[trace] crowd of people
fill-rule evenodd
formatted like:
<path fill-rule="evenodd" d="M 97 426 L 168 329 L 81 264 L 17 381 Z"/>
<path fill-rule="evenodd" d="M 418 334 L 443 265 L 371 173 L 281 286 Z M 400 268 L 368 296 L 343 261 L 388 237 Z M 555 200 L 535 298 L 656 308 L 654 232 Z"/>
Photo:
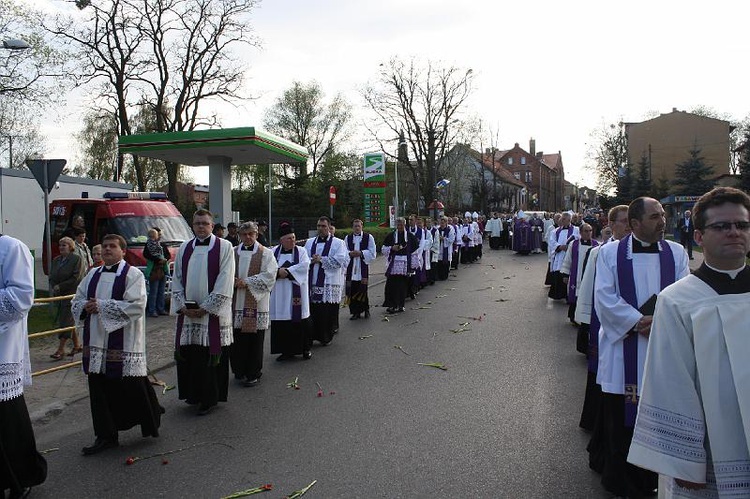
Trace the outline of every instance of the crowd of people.
<path fill-rule="evenodd" d="M 494 213 L 487 219 L 475 212 L 453 217 L 396 219 L 396 228 L 386 236 L 381 249 L 386 277 L 383 306 L 390 315 L 405 312 L 405 300 L 447 276 L 460 264 L 469 265 L 481 259 L 486 236 L 491 249 L 510 248 L 521 254 L 547 253 L 549 300 L 567 300 L 569 320 L 579 326 L 576 348 L 587 356 L 588 368 L 580 426 L 592 434 L 588 447 L 590 468 L 601 474 L 603 488 L 619 497 L 649 497 L 659 492 L 664 497 L 748 497 L 750 493 L 750 396 L 746 386 L 750 378 L 747 303 L 750 273 L 744 262 L 750 248 L 750 197 L 737 189 L 717 188 L 698 199 L 689 218 L 695 240 L 702 248 L 705 263 L 690 275 L 688 253 L 681 245 L 665 239 L 665 211 L 657 200 L 643 197 L 611 209 L 606 218 L 587 221 L 570 212 L 547 216 L 519 213 L 512 217 Z M 204 417 L 227 398 L 230 375 L 244 388 L 261 383 L 266 329 L 270 329 L 270 350 L 282 362 L 299 355 L 310 360 L 314 341 L 327 346 L 338 332 L 341 302 L 348 306 L 352 321 L 370 317 L 368 286 L 371 267 L 378 254 L 374 238 L 357 219 L 345 239 L 337 238 L 330 218 L 319 217 L 316 236 L 299 242 L 290 223 L 279 225 L 279 244 L 268 248 L 259 222 L 230 224 L 228 236 L 216 230 L 212 213 L 198 209 L 191 220 L 195 237 L 181 245 L 175 257 L 169 313 L 176 317 L 174 345 L 179 397 Z M 90 456 L 118 445 L 118 433 L 140 425 L 142 436 L 158 437 L 163 410 L 147 377 L 145 316 L 166 314 L 160 273 L 167 272 L 167 254 L 156 228 L 149 233 L 147 278 L 124 260 L 127 242 L 117 234 L 106 235 L 99 247 L 100 265 L 86 261 L 87 272 L 81 277 L 82 258 L 76 254 L 76 239 L 63 238 L 50 280 L 54 293 L 76 292 L 63 319 L 79 328 L 84 370 L 87 375 L 95 440 L 81 452 Z M 33 301 L 33 264 L 27 247 L 9 236 L 0 236 L 0 320 L 4 327 L 0 347 L 0 488 L 19 498 L 46 478 L 46 462 L 37 449 L 22 391 L 30 376 L 26 317 Z M 60 355 L 68 338 L 61 338 Z"/>
<path fill-rule="evenodd" d="M 666 221 L 663 206 L 655 199 L 644 197 L 609 210 L 600 242 L 593 238 L 593 229 L 587 222 L 572 230 L 571 215 L 561 214 L 557 227 L 547 234 L 552 280 L 548 299 L 567 299 L 569 319 L 579 326 L 576 348 L 587 356 L 587 376 L 579 426 L 590 433 L 588 451 L 590 468 L 600 474 L 603 488 L 616 497 L 665 497 L 669 498 L 750 497 L 750 392 L 747 388 L 750 320 L 746 311 L 750 282 L 746 258 L 750 249 L 750 197 L 740 190 L 721 187 L 704 194 L 678 227 L 695 227 L 689 238 L 682 236 L 684 246 L 665 239 Z M 687 250 L 694 239 L 701 248 L 705 262 L 691 274 L 688 265 L 693 253 Z M 565 297 L 556 286 L 555 272 L 568 285 Z"/>

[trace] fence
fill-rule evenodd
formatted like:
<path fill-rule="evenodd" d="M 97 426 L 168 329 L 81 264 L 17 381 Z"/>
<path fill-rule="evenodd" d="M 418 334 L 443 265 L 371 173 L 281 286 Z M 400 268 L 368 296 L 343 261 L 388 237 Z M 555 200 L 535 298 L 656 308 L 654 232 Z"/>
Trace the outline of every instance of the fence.
<path fill-rule="evenodd" d="M 33 333 L 28 335 L 29 340 L 67 332 L 75 330 L 75 326 L 70 326 L 68 327 L 58 328 L 50 330 Z M 47 374 L 69 368 L 79 366 L 83 363 L 79 360 L 39 371 L 33 372 L 31 377 Z M 61 296 L 45 298 L 35 298 L 33 307 L 43 306 L 53 302 L 72 299 L 75 295 L 68 295 L 64 296 Z"/>

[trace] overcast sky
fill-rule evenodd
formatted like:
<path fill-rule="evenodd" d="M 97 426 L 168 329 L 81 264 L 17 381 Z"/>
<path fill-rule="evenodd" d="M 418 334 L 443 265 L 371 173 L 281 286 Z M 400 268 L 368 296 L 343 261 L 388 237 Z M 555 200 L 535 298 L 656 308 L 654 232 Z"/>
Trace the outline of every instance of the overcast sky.
<path fill-rule="evenodd" d="M 518 141 L 527 151 L 529 138 L 535 138 L 537 151 L 562 153 L 567 180 L 590 185 L 595 184 L 584 168 L 590 133 L 605 122 L 638 121 L 654 114 L 706 106 L 739 120 L 750 114 L 750 99 L 747 92 L 750 4 L 740 1 L 712 1 L 632 0 L 628 2 L 535 0 L 515 1 L 380 0 L 372 3 L 359 0 L 264 0 L 255 11 L 252 22 L 263 47 L 245 51 L 248 64 L 246 91 L 259 98 L 243 104 L 240 110 L 222 109 L 222 122 L 225 127 L 260 126 L 265 108 L 294 81 L 317 80 L 328 96 L 342 91 L 360 116 L 364 111 L 359 89 L 377 76 L 379 64 L 395 56 L 420 59 L 474 70 L 476 87 L 467 110 L 498 131 L 500 149 L 509 149 Z M 48 157 L 65 157 L 74 162 L 72 133 L 78 128 L 75 112 L 65 111 L 45 130 L 49 139 Z M 371 145 L 363 142 L 352 147 L 360 153 L 370 151 Z M 196 169 L 193 174 L 198 182 L 207 181 L 207 175 Z"/>

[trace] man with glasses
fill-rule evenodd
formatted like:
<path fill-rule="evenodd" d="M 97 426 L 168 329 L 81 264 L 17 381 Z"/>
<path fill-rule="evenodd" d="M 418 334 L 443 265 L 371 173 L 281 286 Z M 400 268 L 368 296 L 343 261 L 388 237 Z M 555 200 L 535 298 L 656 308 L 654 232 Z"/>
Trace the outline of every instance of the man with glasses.
<path fill-rule="evenodd" d="M 594 289 L 595 311 L 601 323 L 599 334 L 599 360 L 597 380 L 602 389 L 600 412 L 603 421 L 606 444 L 602 474 L 602 483 L 609 492 L 619 496 L 638 497 L 652 495 L 657 485 L 656 474 L 628 464 L 626 458 L 632 437 L 645 358 L 656 297 L 662 289 L 689 274 L 687 254 L 679 244 L 663 239 L 666 223 L 664 209 L 657 199 L 641 197 L 631 202 L 628 208 L 628 221 L 633 232 L 616 243 L 605 244 L 599 252 Z"/>
<path fill-rule="evenodd" d="M 721 186 L 703 195 L 693 209 L 694 239 L 703 250 L 704 262 L 694 273 L 664 290 L 659 296 L 652 325 L 637 421 L 628 459 L 633 464 L 658 472 L 660 493 L 667 497 L 750 497 L 750 392 L 747 385 L 750 378 L 750 316 L 747 312 L 750 295 L 750 270 L 746 265 L 746 255 L 750 249 L 750 197 L 741 190 Z"/>
<path fill-rule="evenodd" d="M 198 405 L 198 415 L 206 415 L 221 401 L 227 401 L 228 385 L 228 349 L 232 342 L 232 301 L 235 272 L 235 262 L 231 243 L 212 234 L 214 216 L 206 209 L 199 209 L 193 215 L 193 230 L 196 237 L 183 243 L 176 254 L 172 286 L 171 313 L 178 315 L 175 342 L 179 398 L 192 405 Z"/>

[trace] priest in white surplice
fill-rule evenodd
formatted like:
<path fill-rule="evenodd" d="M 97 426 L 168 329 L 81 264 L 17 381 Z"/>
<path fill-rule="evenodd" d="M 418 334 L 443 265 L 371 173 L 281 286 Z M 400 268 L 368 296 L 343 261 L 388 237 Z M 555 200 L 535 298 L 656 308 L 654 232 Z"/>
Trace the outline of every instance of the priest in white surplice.
<path fill-rule="evenodd" d="M 346 286 L 346 297 L 351 315 L 350 320 L 358 320 L 363 313 L 366 319 L 370 316 L 370 310 L 368 294 L 368 288 L 370 267 L 376 256 L 376 247 L 374 238 L 371 234 L 363 232 L 363 222 L 356 218 L 352 223 L 353 232 L 345 237 L 344 243 L 349 253 L 349 263 L 346 268 L 345 274 Z"/>
<path fill-rule="evenodd" d="M 142 435 L 157 437 L 162 410 L 147 374 L 145 318 L 147 297 L 144 277 L 141 271 L 125 262 L 126 242 L 122 236 L 109 234 L 101 242 L 103 265 L 91 270 L 81 282 L 71 303 L 71 309 L 78 326 L 83 332 L 83 370 L 87 374 L 90 397 L 90 405 L 95 437 L 93 445 L 82 448 L 83 455 L 92 455 L 118 445 L 118 432 L 140 425 Z"/>
<path fill-rule="evenodd" d="M 31 385 L 31 371 L 27 322 L 27 317 L 34 301 L 34 261 L 29 249 L 23 242 L 6 235 L 0 235 L 0 497 L 6 497 L 5 491 L 10 489 L 10 497 L 25 497 L 31 487 L 45 481 L 47 474 L 47 464 L 45 459 L 37 450 L 33 428 L 24 397 L 24 385 Z"/>
<path fill-rule="evenodd" d="M 666 224 L 664 210 L 659 202 L 652 198 L 638 198 L 629 204 L 628 219 L 633 232 L 616 243 L 605 244 L 600 251 L 596 264 L 596 275 L 594 291 L 595 310 L 601 322 L 599 337 L 599 359 L 597 381 L 602 387 L 601 416 L 605 418 L 607 446 L 601 482 L 607 490 L 615 495 L 636 497 L 651 494 L 656 486 L 656 474 L 626 464 L 627 451 L 631 440 L 638 400 L 637 396 L 642 374 L 653 311 L 653 302 L 661 290 L 688 274 L 688 258 L 682 246 L 663 239 Z"/>
<path fill-rule="evenodd" d="M 258 384 L 262 375 L 265 333 L 269 326 L 269 306 L 270 294 L 276 281 L 277 263 L 271 251 L 256 240 L 258 229 L 256 222 L 245 222 L 237 229 L 242 242 L 234 248 L 236 273 L 234 283 L 233 312 L 233 343 L 230 349 L 230 358 L 233 375 L 247 388 Z"/>
<path fill-rule="evenodd" d="M 575 313 L 578 296 L 578 288 L 582 278 L 584 262 L 588 253 L 593 247 L 597 247 L 599 244 L 593 237 L 593 229 L 590 224 L 585 223 L 580 226 L 580 233 L 581 237 L 569 244 L 560 271 L 563 276 L 563 280 L 567 283 L 568 294 L 567 299 L 569 305 L 568 316 L 571 322 L 575 322 Z"/>
<path fill-rule="evenodd" d="M 750 197 L 736 189 L 719 187 L 702 196 L 694 207 L 693 216 L 695 241 L 703 248 L 704 264 L 691 275 L 664 290 L 659 296 L 651 330 L 637 421 L 628 459 L 631 463 L 659 473 L 659 496 L 669 498 L 750 497 L 750 315 L 747 310 L 750 299 L 750 269 L 745 265 L 746 255 L 750 249 Z"/>
<path fill-rule="evenodd" d="M 282 222 L 277 233 L 280 244 L 272 249 L 278 266 L 276 283 L 270 297 L 271 331 L 271 354 L 280 354 L 277 361 L 289 360 L 300 353 L 306 361 L 311 358 L 310 345 L 312 341 L 310 337 L 311 327 L 308 284 L 310 260 L 304 247 L 297 246 L 294 228 L 287 222 Z"/>
<path fill-rule="evenodd" d="M 579 228 L 571 224 L 572 212 L 564 212 L 561 217 L 560 227 L 551 231 L 548 237 L 549 259 L 550 259 L 551 285 L 547 296 L 552 299 L 562 299 L 567 297 L 567 286 L 563 281 L 563 277 L 560 271 L 569 244 L 574 240 L 580 237 Z"/>
<path fill-rule="evenodd" d="M 487 222 L 485 229 L 489 234 L 489 244 L 491 249 L 496 250 L 500 248 L 503 225 L 502 221 L 498 217 L 497 212 L 493 212 L 491 218 Z"/>
<path fill-rule="evenodd" d="M 456 232 L 454 227 L 446 216 L 440 216 L 439 227 L 436 236 L 439 242 L 436 265 L 437 269 L 436 275 L 437 279 L 442 281 L 448 279 L 450 270 L 454 256 L 453 249 L 456 239 Z"/>
<path fill-rule="evenodd" d="M 317 340 L 323 345 L 329 345 L 337 331 L 339 309 L 344 287 L 344 276 L 342 270 L 348 265 L 349 259 L 347 249 L 342 239 L 337 238 L 330 233 L 330 219 L 324 216 L 319 218 L 317 224 L 318 236 L 307 240 L 305 249 L 310 257 L 309 285 L 310 289 L 310 307 L 313 328 L 312 333 L 312 340 Z"/>
<path fill-rule="evenodd" d="M 228 348 L 232 341 L 232 299 L 235 271 L 235 261 L 231 243 L 212 234 L 213 226 L 213 216 L 209 211 L 201 209 L 195 212 L 193 219 L 193 229 L 196 237 L 182 244 L 175 259 L 172 287 L 171 313 L 178 315 L 175 340 L 179 398 L 192 405 L 199 404 L 198 415 L 205 415 L 220 401 L 226 401 L 228 390 Z"/>

